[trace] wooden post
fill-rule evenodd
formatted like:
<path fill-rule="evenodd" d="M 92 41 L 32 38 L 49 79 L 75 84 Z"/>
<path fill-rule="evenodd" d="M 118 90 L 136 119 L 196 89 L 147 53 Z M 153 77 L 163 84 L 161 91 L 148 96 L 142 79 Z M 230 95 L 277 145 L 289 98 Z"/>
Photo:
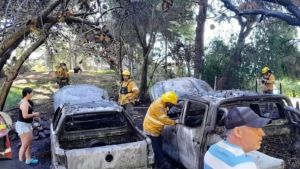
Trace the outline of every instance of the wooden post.
<path fill-rule="evenodd" d="M 215 76 L 214 79 L 214 90 L 216 90 L 217 80 L 217 76 Z"/>
<path fill-rule="evenodd" d="M 282 94 L 282 84 L 280 82 L 280 94 Z"/>
<path fill-rule="evenodd" d="M 296 97 L 295 90 L 292 90 L 292 93 L 293 97 Z"/>
<path fill-rule="evenodd" d="M 256 78 L 255 85 L 255 90 L 257 94 L 258 92 L 258 80 Z"/>

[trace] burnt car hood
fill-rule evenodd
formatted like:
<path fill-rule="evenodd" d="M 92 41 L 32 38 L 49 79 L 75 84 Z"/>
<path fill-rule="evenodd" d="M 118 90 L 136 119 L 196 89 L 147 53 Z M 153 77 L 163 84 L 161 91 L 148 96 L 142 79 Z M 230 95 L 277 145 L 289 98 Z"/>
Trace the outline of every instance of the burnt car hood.
<path fill-rule="evenodd" d="M 91 102 L 99 101 L 108 100 L 109 98 L 107 91 L 101 88 L 99 88 L 93 85 L 85 84 L 78 84 L 76 85 L 69 85 L 64 87 L 57 91 L 54 95 L 54 111 L 60 106 L 67 103 L 72 104 L 84 103 Z"/>
<path fill-rule="evenodd" d="M 208 93 L 213 91 L 213 89 L 204 81 L 191 77 L 183 77 L 179 78 L 176 78 L 158 82 L 149 89 L 149 92 L 151 100 L 155 100 L 161 96 L 164 93 L 171 90 L 176 92 L 179 97 L 181 96 L 188 95 L 199 95 L 197 96 L 205 95 Z"/>

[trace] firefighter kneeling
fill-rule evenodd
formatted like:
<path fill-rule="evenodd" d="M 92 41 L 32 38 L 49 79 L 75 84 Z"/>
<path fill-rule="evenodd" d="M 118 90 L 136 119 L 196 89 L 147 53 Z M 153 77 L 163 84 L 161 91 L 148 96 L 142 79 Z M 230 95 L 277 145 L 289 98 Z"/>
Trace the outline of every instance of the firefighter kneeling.
<path fill-rule="evenodd" d="M 119 97 L 118 101 L 120 105 L 124 107 L 128 112 L 133 113 L 134 107 L 134 105 L 139 95 L 139 90 L 137 86 L 131 78 L 131 75 L 129 71 L 128 70 L 124 70 L 122 73 L 122 81 L 121 86 L 119 92 Z"/>
<path fill-rule="evenodd" d="M 169 118 L 167 114 L 168 110 L 173 106 L 177 104 L 178 98 L 175 92 L 174 91 L 170 91 L 165 93 L 159 98 L 152 103 L 148 109 L 147 113 L 144 119 L 143 125 L 144 133 L 151 139 L 155 157 L 155 162 L 159 169 L 167 169 L 172 167 L 166 161 L 164 156 L 164 152 L 162 150 L 162 142 L 161 133 L 164 127 L 164 125 L 174 125 L 178 122 Z"/>

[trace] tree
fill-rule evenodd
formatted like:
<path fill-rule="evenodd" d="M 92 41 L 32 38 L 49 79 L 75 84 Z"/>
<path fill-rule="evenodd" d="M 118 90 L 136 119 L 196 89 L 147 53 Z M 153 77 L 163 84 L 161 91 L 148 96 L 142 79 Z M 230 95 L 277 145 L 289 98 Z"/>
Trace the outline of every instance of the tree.
<path fill-rule="evenodd" d="M 218 88 L 221 89 L 225 89 L 238 88 L 240 85 L 243 78 L 243 75 L 241 70 L 243 66 L 243 58 L 242 53 L 245 46 L 245 41 L 246 39 L 250 34 L 254 27 L 257 20 L 257 16 L 240 16 L 235 10 L 236 18 L 238 22 L 240 27 L 240 31 L 238 35 L 238 38 L 232 53 L 229 57 L 230 57 L 229 62 L 228 64 L 232 66 L 230 66 L 226 67 L 222 74 L 222 75 L 218 82 Z M 242 4 L 240 4 L 239 9 L 251 9 L 255 8 L 260 5 L 255 2 L 246 2 Z"/>
<path fill-rule="evenodd" d="M 154 1 L 118 1 L 123 10 L 113 12 L 114 23 L 117 25 L 113 27 L 118 27 L 119 23 L 124 23 L 123 28 L 127 30 L 122 36 L 124 44 L 129 44 L 130 47 L 140 50 L 142 63 L 141 64 L 141 83 L 140 87 L 141 91 L 140 99 L 145 99 L 146 92 L 149 84 L 148 81 L 148 70 L 151 63 L 151 53 L 154 45 L 157 40 L 157 35 L 161 33 L 164 37 L 171 38 L 172 34 L 169 28 L 171 28 L 173 24 L 186 23 L 185 18 L 193 16 L 188 12 L 186 12 L 185 7 L 192 3 L 189 1 L 180 1 L 178 0 L 173 2 L 173 6 L 166 11 L 156 7 L 164 1 L 158 0 Z"/>
<path fill-rule="evenodd" d="M 240 89 L 246 89 L 255 90 L 255 80 L 261 76 L 261 68 L 265 66 L 270 67 L 278 79 L 287 78 L 297 78 L 300 74 L 300 64 L 299 59 L 300 55 L 297 42 L 295 39 L 297 32 L 294 26 L 290 26 L 283 22 L 274 22 L 274 19 L 269 18 L 257 26 L 248 37 L 248 42 L 244 44 L 242 55 L 242 59 L 238 68 L 232 69 L 228 76 L 235 75 L 241 79 L 235 81 Z M 232 39 L 226 44 L 221 39 L 216 39 L 210 43 L 207 54 L 206 54 L 204 75 L 203 77 L 209 84 L 214 85 L 214 77 L 223 75 L 223 72 L 228 69 L 228 65 L 232 65 L 229 67 L 237 67 L 230 63 L 230 58 L 236 49 L 235 45 L 236 41 L 235 36 L 232 36 Z"/>
<path fill-rule="evenodd" d="M 254 2 L 258 3 L 261 5 L 257 7 L 259 8 L 247 9 L 240 9 L 237 7 L 239 6 L 232 3 L 232 0 L 221 0 L 227 8 L 233 11 L 239 15 L 242 16 L 252 15 L 256 16 L 259 15 L 261 19 L 262 20 L 267 17 L 271 17 L 276 18 L 282 20 L 286 22 L 290 25 L 296 26 L 300 26 L 300 1 L 296 0 L 254 0 Z M 238 3 L 236 4 L 241 3 L 248 2 L 245 0 L 240 0 L 236 2 Z"/>
<path fill-rule="evenodd" d="M 39 46 L 43 44 L 48 35 L 48 32 L 52 25 L 53 24 L 48 24 L 44 30 L 45 32 L 42 33 L 37 40 L 30 45 L 30 47 L 25 50 L 15 64 L 11 66 L 8 74 L 2 86 L 1 91 L 0 101 L 1 105 L 0 109 L 3 110 L 5 101 L 8 94 L 8 92 L 14 80 L 17 76 L 19 71 L 23 64 L 28 58 L 32 52 L 36 50 Z"/>
<path fill-rule="evenodd" d="M 196 33 L 195 44 L 195 48 L 194 67 L 194 77 L 196 78 L 200 78 L 203 70 L 204 51 L 204 30 L 207 12 L 207 0 L 199 0 L 198 3 L 199 6 L 198 13 L 196 21 L 197 21 Z"/>
<path fill-rule="evenodd" d="M 275 23 L 272 19 L 268 19 L 260 25 L 253 31 L 252 42 L 245 47 L 245 55 L 249 57 L 246 58 L 247 65 L 253 65 L 250 71 L 252 77 L 259 77 L 261 69 L 264 65 L 270 67 L 278 79 L 287 77 L 291 78 L 295 78 L 299 77 L 300 73 L 299 68 L 300 64 L 299 59 L 300 55 L 299 54 L 298 43 L 295 39 L 297 32 L 296 27 L 287 25 L 284 21 L 276 22 Z"/>
<path fill-rule="evenodd" d="M 67 23 L 63 26 L 69 26 L 70 28 L 77 29 L 85 25 L 93 26 L 95 25 L 99 25 L 99 18 L 108 13 L 107 12 L 118 8 L 111 9 L 107 9 L 103 12 L 99 12 L 100 5 L 97 0 L 90 0 L 84 6 L 89 5 L 90 8 L 86 9 L 77 8 L 83 4 L 79 4 L 75 1 L 66 0 L 36 1 L 9 0 L 7 1 L 1 1 L 0 11 L 0 16 L 3 22 L 1 22 L 0 37 L 1 41 L 0 48 L 0 71 L 2 71 L 5 65 L 7 60 L 11 57 L 11 53 L 18 48 L 23 48 L 19 45 L 24 41 L 37 41 L 30 46 L 29 45 L 26 51 L 23 51 L 21 56 L 17 58 L 16 64 L 10 67 L 11 72 L 7 74 L 6 80 L 2 85 L 0 103 L 1 110 L 3 107 L 12 82 L 17 76 L 19 69 L 33 51 L 43 44 L 48 37 L 48 30 L 50 31 L 49 34 L 51 34 L 51 27 L 57 23 Z M 34 40 L 34 36 L 40 37 L 40 40 Z M 57 26 L 56 28 L 61 28 L 61 26 Z M 47 35 L 41 35 L 45 32 Z"/>

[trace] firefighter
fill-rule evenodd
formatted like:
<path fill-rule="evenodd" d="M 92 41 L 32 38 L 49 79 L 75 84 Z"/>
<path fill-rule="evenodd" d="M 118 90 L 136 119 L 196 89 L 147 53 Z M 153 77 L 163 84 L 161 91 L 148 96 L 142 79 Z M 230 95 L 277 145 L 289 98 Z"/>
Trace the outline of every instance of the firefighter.
<path fill-rule="evenodd" d="M 139 89 L 132 79 L 131 80 L 131 75 L 129 71 L 128 70 L 124 70 L 122 73 L 122 78 L 121 87 L 119 91 L 119 97 L 118 101 L 120 105 L 121 105 L 127 110 L 131 113 L 133 112 L 133 107 L 139 95 Z"/>
<path fill-rule="evenodd" d="M 171 168 L 169 164 L 169 163 L 166 162 L 163 151 L 162 150 L 162 142 L 161 133 L 164 127 L 164 125 L 174 125 L 178 122 L 177 121 L 170 119 L 168 115 L 167 114 L 168 110 L 173 106 L 177 104 L 178 98 L 175 92 L 174 91 L 171 91 L 164 93 L 161 97 L 156 100 L 149 106 L 148 110 L 144 119 L 143 126 L 144 133 L 151 139 L 152 143 L 152 145 L 155 157 L 155 162 L 158 167 L 162 169 Z"/>
<path fill-rule="evenodd" d="M 60 63 L 60 65 L 57 70 L 56 73 L 57 82 L 60 88 L 66 85 L 69 85 L 69 73 L 65 63 Z"/>
<path fill-rule="evenodd" d="M 275 82 L 275 77 L 272 72 L 269 68 L 270 67 L 265 67 L 261 69 L 262 77 L 262 81 L 261 81 L 263 85 L 263 93 L 266 94 L 273 94 L 273 86 Z"/>
<path fill-rule="evenodd" d="M 12 125 L 12 121 L 9 115 L 3 112 L 0 112 L 0 159 L 12 159 L 12 155 L 11 146 L 9 138 L 8 133 L 10 130 L 10 126 Z"/>

